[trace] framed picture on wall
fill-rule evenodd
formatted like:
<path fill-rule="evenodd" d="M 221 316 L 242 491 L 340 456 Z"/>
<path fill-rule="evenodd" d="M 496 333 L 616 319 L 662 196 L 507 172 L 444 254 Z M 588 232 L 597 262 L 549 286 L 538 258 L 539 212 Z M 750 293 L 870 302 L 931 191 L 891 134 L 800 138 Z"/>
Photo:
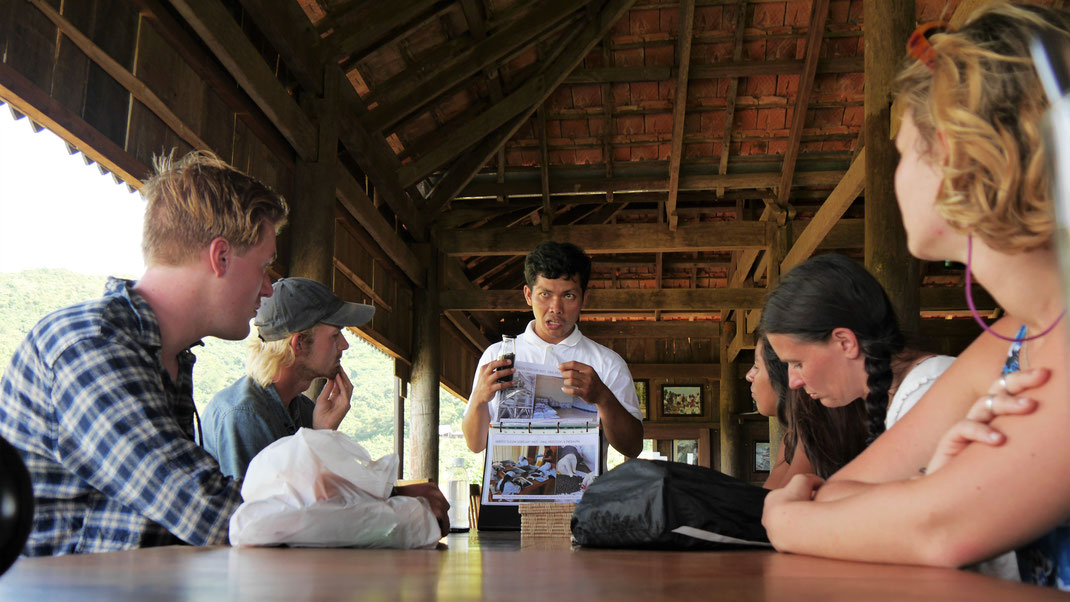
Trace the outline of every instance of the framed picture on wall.
<path fill-rule="evenodd" d="M 754 444 L 754 459 L 753 472 L 769 472 L 771 468 L 770 447 L 770 442 L 756 441 Z"/>
<path fill-rule="evenodd" d="M 687 464 L 698 465 L 698 440 L 690 439 L 692 440 L 673 440 L 673 461 Z"/>
<path fill-rule="evenodd" d="M 632 381 L 638 398 L 640 412 L 642 413 L 643 419 L 648 420 L 650 419 L 649 410 L 649 380 L 645 379 L 640 379 Z"/>
<path fill-rule="evenodd" d="M 703 388 L 699 385 L 661 385 L 661 407 L 663 416 L 704 416 Z"/>

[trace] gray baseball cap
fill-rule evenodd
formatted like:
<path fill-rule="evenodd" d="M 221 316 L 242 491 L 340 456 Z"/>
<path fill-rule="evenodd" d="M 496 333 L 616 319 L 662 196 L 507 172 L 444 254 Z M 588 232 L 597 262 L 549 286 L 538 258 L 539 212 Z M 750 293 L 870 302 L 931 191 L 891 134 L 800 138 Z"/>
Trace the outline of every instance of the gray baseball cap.
<path fill-rule="evenodd" d="M 273 285 L 273 296 L 263 299 L 254 321 L 261 339 L 265 341 L 281 340 L 292 334 L 303 331 L 320 323 L 341 327 L 365 325 L 374 315 L 374 306 L 342 301 L 326 286 L 313 280 L 297 277 L 278 279 Z"/>

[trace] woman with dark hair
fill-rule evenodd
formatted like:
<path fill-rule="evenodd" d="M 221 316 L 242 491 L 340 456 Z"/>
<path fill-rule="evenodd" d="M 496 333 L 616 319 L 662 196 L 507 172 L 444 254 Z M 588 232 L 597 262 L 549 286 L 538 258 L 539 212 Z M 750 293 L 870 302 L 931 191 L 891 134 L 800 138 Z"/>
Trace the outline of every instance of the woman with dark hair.
<path fill-rule="evenodd" d="M 828 407 L 816 402 L 799 389 L 789 388 L 787 365 L 778 358 L 771 345 L 765 344 L 762 348 L 763 358 L 768 369 L 772 386 L 781 401 L 778 405 L 778 418 L 786 427 L 783 447 L 786 453 L 785 460 L 793 462 L 792 451 L 806 459 L 812 467 L 811 473 L 827 478 L 856 457 L 866 447 L 867 435 L 867 416 L 864 404 L 857 400 L 841 407 Z"/>
<path fill-rule="evenodd" d="M 866 443 L 871 442 L 907 412 L 951 363 L 953 358 L 930 354 L 907 348 L 890 301 L 877 280 L 858 263 L 842 255 L 828 254 L 812 258 L 793 268 L 767 298 L 761 318 L 761 328 L 775 353 L 787 366 L 788 385 L 792 389 L 802 389 L 812 399 L 829 408 L 843 407 L 859 399 L 864 400 L 869 433 Z M 804 404 L 795 404 L 796 409 L 805 415 L 812 415 Z M 811 422 L 811 426 L 820 427 L 820 423 Z"/>
<path fill-rule="evenodd" d="M 967 265 L 967 287 L 974 276 L 1006 311 L 1006 316 L 984 330 L 903 420 L 828 481 L 802 474 L 766 497 L 762 521 L 777 550 L 856 560 L 959 567 L 1017 549 L 1022 580 L 1070 589 L 1070 469 L 1069 400 L 1070 335 L 1063 318 L 1066 306 L 1053 234 L 1056 227 L 1051 189 L 1052 157 L 1043 139 L 1043 119 L 1048 103 L 1030 57 L 1029 42 L 1041 31 L 1070 45 L 1070 13 L 1059 9 L 994 3 L 976 11 L 959 31 L 928 23 L 917 30 L 907 45 L 913 60 L 899 76 L 897 97 L 903 112 L 896 143 L 901 155 L 894 182 L 910 252 L 921 259 L 958 261 Z"/>
<path fill-rule="evenodd" d="M 826 478 L 855 457 L 865 448 L 867 429 L 866 415 L 862 404 L 855 402 L 839 408 L 827 408 L 811 400 L 800 390 L 788 388 L 787 365 L 780 361 L 763 335 L 759 335 L 755 349 L 755 362 L 745 377 L 751 384 L 751 394 L 759 413 L 766 416 L 776 416 L 784 429 L 784 435 L 773 466 L 764 485 L 765 489 L 774 489 L 784 486 L 794 475 L 812 473 Z"/>

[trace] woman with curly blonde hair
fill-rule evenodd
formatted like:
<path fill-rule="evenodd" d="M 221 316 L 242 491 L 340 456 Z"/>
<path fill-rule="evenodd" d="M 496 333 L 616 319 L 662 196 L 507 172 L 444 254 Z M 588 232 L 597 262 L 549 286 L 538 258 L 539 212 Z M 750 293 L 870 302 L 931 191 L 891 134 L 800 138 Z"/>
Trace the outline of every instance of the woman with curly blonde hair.
<path fill-rule="evenodd" d="M 1027 49 L 1034 32 L 1045 30 L 1070 42 L 1070 14 L 1060 10 L 997 4 L 982 8 L 958 32 L 921 26 L 908 45 L 913 60 L 898 77 L 898 99 L 904 110 L 896 143 L 901 156 L 895 179 L 896 190 L 911 253 L 922 259 L 958 261 L 967 264 L 967 278 L 981 282 L 1007 314 L 991 326 L 948 369 L 913 410 L 857 458 L 825 482 L 813 475 L 801 475 L 767 497 L 763 521 L 777 550 L 867 561 L 961 567 L 1016 549 L 1022 580 L 1070 589 L 1070 529 L 1064 527 L 1070 511 L 1070 440 L 1065 433 L 1070 421 L 1070 378 L 1067 374 L 1070 347 L 1064 318 L 1065 304 L 1053 240 L 1054 223 L 1048 152 L 1041 137 L 1042 117 L 1048 106 Z"/>

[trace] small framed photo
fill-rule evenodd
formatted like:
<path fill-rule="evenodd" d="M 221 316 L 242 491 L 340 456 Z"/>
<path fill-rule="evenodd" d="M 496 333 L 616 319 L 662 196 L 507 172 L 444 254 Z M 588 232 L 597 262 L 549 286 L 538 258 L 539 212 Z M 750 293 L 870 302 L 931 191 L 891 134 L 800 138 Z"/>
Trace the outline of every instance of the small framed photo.
<path fill-rule="evenodd" d="M 698 465 L 698 440 L 673 440 L 673 461 L 693 465 Z"/>
<path fill-rule="evenodd" d="M 638 398 L 639 408 L 645 420 L 650 420 L 649 409 L 649 380 L 645 379 L 633 380 L 633 383 Z"/>
<path fill-rule="evenodd" d="M 661 404 L 663 416 L 704 416 L 703 388 L 699 385 L 661 385 Z"/>
<path fill-rule="evenodd" d="M 770 447 L 770 442 L 756 441 L 754 444 L 754 464 L 753 471 L 757 473 L 764 472 L 769 472 L 771 468 Z"/>

